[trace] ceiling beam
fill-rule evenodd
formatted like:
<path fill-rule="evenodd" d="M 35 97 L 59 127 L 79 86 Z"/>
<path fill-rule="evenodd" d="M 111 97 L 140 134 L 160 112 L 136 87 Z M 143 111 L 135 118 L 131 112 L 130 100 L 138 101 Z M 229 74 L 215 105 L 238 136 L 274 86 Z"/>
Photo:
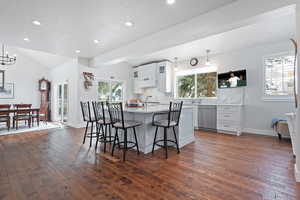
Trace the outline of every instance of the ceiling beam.
<path fill-rule="evenodd" d="M 135 57 L 143 56 L 151 53 L 196 40 L 220 33 L 228 31 L 248 25 L 256 23 L 263 19 L 274 16 L 274 12 L 278 12 L 278 14 L 285 14 L 286 10 L 291 9 L 285 7 L 295 5 L 298 0 L 282 0 L 278 1 L 270 0 L 238 0 L 236 2 L 217 9 L 208 13 L 201 15 L 186 22 L 162 30 L 147 37 L 138 40 L 129 44 L 95 57 L 90 60 L 91 67 L 99 67 L 105 65 L 118 64 L 116 63 L 124 62 Z"/>

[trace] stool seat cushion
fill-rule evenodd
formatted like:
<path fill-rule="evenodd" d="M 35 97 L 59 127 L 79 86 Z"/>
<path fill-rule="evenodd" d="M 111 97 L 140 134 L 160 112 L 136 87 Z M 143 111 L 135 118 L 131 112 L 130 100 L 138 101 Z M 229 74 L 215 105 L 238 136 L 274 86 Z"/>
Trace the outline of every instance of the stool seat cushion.
<path fill-rule="evenodd" d="M 168 127 L 168 120 L 157 120 L 159 121 L 155 121 L 153 122 L 154 126 L 167 127 Z M 170 121 L 169 127 L 170 126 L 176 126 L 176 122 L 174 121 Z"/>
<path fill-rule="evenodd" d="M 117 128 L 131 128 L 136 127 L 141 125 L 142 123 L 135 121 L 124 121 L 124 127 L 123 127 L 122 122 L 117 122 L 112 125 Z"/>
<path fill-rule="evenodd" d="M 97 121 L 99 122 L 97 123 L 103 124 L 107 124 L 111 124 L 111 123 L 110 119 L 105 119 L 105 123 L 104 122 L 104 120 L 102 119 Z"/>

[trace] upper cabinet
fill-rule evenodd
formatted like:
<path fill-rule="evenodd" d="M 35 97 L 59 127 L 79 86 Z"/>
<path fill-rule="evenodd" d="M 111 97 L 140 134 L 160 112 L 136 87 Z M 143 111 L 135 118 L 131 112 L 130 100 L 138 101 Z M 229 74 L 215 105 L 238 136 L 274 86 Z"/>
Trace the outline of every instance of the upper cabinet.
<path fill-rule="evenodd" d="M 166 61 L 165 62 L 146 64 L 148 65 L 144 65 L 134 68 L 133 69 L 133 77 L 134 93 L 136 94 L 140 94 L 143 92 L 142 89 L 149 88 L 158 88 L 159 91 L 167 93 L 171 93 L 172 91 L 172 70 L 171 63 Z"/>
<path fill-rule="evenodd" d="M 171 93 L 172 91 L 173 73 L 171 63 L 167 61 L 156 64 L 158 65 L 157 66 L 157 87 L 159 91 L 166 93 Z"/>
<path fill-rule="evenodd" d="M 136 94 L 142 94 L 142 91 L 143 93 L 141 86 L 140 88 L 141 83 L 140 76 L 140 70 L 139 72 L 138 68 L 134 68 L 133 73 L 133 92 Z"/>

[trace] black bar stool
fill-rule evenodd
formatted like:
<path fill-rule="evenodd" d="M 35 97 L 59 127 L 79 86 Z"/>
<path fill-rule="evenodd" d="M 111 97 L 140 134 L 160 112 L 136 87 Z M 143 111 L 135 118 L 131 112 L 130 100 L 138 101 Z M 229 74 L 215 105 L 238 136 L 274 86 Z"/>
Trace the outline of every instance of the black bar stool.
<path fill-rule="evenodd" d="M 103 102 L 92 102 L 94 113 L 95 119 L 96 117 L 97 135 L 97 140 L 96 144 L 95 149 L 97 149 L 98 142 L 103 142 L 104 144 L 104 152 L 106 152 L 106 143 L 108 142 L 111 144 L 114 138 L 115 137 L 111 135 L 111 124 L 112 126 L 111 120 L 106 117 L 105 108 L 105 103 Z M 108 131 L 108 136 L 107 134 Z M 102 130 L 102 134 L 101 132 Z"/>
<path fill-rule="evenodd" d="M 136 127 L 141 125 L 141 123 L 134 121 L 125 121 L 124 118 L 122 103 L 108 103 L 108 108 L 112 125 L 115 129 L 116 130 L 115 135 L 115 137 L 113 143 L 112 151 L 111 155 L 113 156 L 114 155 L 115 145 L 117 144 L 119 148 L 119 149 L 123 149 L 123 161 L 125 161 L 126 153 L 127 150 L 136 147 L 137 149 L 137 154 L 139 154 L 139 148 L 136 133 Z M 127 129 L 130 129 L 128 128 L 132 128 L 135 140 L 135 142 L 131 141 L 128 141 L 127 134 Z M 124 135 L 123 140 L 121 143 L 119 140 L 118 130 L 120 129 L 124 131 Z M 128 144 L 130 144 L 133 146 L 128 147 Z"/>
<path fill-rule="evenodd" d="M 94 123 L 96 123 L 96 121 L 95 117 L 92 117 L 90 107 L 90 103 L 88 102 L 80 102 L 82 111 L 83 119 L 86 123 L 85 134 L 84 133 L 83 145 L 85 142 L 86 138 L 90 138 L 90 148 L 92 145 L 92 138 L 97 138 L 97 132 L 93 132 L 94 128 Z M 91 122 L 91 128 L 89 134 L 88 131 L 89 125 Z"/>
<path fill-rule="evenodd" d="M 156 128 L 153 145 L 152 150 L 152 155 L 154 152 L 155 145 L 156 145 L 165 149 L 165 157 L 167 160 L 168 156 L 168 142 L 174 143 L 176 146 L 178 155 L 180 152 L 178 142 L 176 134 L 175 127 L 178 127 L 179 122 L 183 103 L 182 101 L 179 103 L 170 102 L 169 108 L 168 112 L 157 113 L 153 114 L 152 123 L 153 126 L 156 126 Z M 156 140 L 157 136 L 158 128 L 163 128 L 164 130 L 164 136 L 162 140 Z M 171 140 L 167 138 L 167 131 L 169 128 L 173 128 L 174 138 L 176 140 Z M 163 119 L 155 120 L 156 116 L 160 116 L 161 115 L 167 116 L 167 119 Z M 163 142 L 163 145 L 158 143 Z"/>

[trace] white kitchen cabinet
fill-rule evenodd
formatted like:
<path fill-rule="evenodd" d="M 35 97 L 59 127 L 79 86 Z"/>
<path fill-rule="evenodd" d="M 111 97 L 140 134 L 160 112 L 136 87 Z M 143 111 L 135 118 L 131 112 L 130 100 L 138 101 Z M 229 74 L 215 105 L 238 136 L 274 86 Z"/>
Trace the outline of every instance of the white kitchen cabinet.
<path fill-rule="evenodd" d="M 134 94 L 142 94 L 143 91 L 142 90 L 140 86 L 141 82 L 140 84 L 141 80 L 140 82 L 140 74 L 138 68 L 134 68 L 133 71 L 133 90 Z"/>
<path fill-rule="evenodd" d="M 243 105 L 218 105 L 217 110 L 217 126 L 218 132 L 225 133 L 234 133 L 239 136 L 242 132 L 242 118 L 243 116 L 242 115 Z"/>
<path fill-rule="evenodd" d="M 172 89 L 173 73 L 171 63 L 167 61 L 165 61 L 157 64 L 157 87 L 159 91 L 166 93 L 172 93 Z"/>
<path fill-rule="evenodd" d="M 157 67 L 157 63 L 151 63 L 153 64 L 142 65 L 144 66 L 140 66 L 136 69 L 138 69 L 139 77 L 139 88 L 147 88 L 156 87 L 156 77 Z"/>
<path fill-rule="evenodd" d="M 218 92 L 218 96 L 217 117 L 217 126 L 218 132 L 225 133 L 233 133 L 239 136 L 242 132 L 243 128 L 243 116 L 244 104 L 245 88 L 231 88 L 229 89 L 219 89 Z"/>

